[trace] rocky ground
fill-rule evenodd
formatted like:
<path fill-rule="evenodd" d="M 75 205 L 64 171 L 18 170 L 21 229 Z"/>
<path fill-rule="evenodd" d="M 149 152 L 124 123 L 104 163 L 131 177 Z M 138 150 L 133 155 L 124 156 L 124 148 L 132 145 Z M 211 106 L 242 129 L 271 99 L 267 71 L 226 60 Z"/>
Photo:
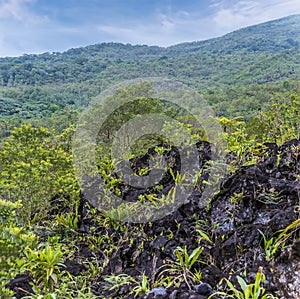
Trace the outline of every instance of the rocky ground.
<path fill-rule="evenodd" d="M 93 222 L 86 206 L 82 209 L 83 217 L 80 231 L 81 235 L 90 234 L 101 235 L 105 230 L 118 245 L 104 266 L 102 275 L 96 280 L 91 282 L 93 292 L 101 298 L 135 298 L 131 292 L 136 284 L 132 283 L 113 289 L 109 289 L 109 283 L 101 278 L 106 275 L 128 274 L 139 282 L 143 273 L 147 276 L 151 286 L 145 294 L 139 294 L 137 298 L 205 299 L 215 291 L 226 288 L 218 283 L 224 277 L 229 278 L 237 288 L 236 275 L 243 276 L 248 283 L 253 282 L 258 269 L 262 267 L 267 279 L 264 286 L 268 292 L 280 298 L 293 299 L 300 299 L 300 244 L 299 231 L 293 232 L 286 241 L 284 247 L 277 250 L 272 258 L 268 259 L 265 250 L 261 231 L 268 238 L 282 230 L 299 218 L 300 184 L 300 140 L 293 140 L 279 147 L 275 144 L 268 144 L 267 156 L 255 165 L 243 167 L 222 182 L 220 192 L 215 195 L 208 207 L 200 207 L 198 203 L 201 194 L 198 190 L 174 213 L 160 220 L 140 226 L 129 224 L 126 239 L 121 229 L 105 228 Z M 178 246 L 187 248 L 189 254 L 200 245 L 204 248 L 192 270 L 202 272 L 202 279 L 196 283 L 189 278 L 180 282 L 178 286 L 164 287 L 152 285 L 150 283 L 167 276 L 173 277 L 180 274 L 171 270 L 161 273 L 162 266 L 177 260 L 174 251 Z M 74 259 L 65 263 L 70 273 L 76 276 L 87 270 L 82 261 L 99 256 L 98 260 L 103 262 L 103 254 L 106 244 L 94 252 L 85 242 L 80 242 Z M 28 291 L 30 278 L 25 274 L 17 277 L 10 282 L 8 288 L 18 289 L 17 298 L 24 296 L 20 289 Z M 203 161 L 210 159 L 209 144 L 201 144 L 200 154 Z M 126 189 L 123 185 L 122 190 L 125 199 L 138 197 L 138 191 Z M 164 189 L 169 188 L 170 178 L 164 178 Z M 145 165 L 147 159 L 143 157 L 134 163 Z M 201 237 L 198 230 L 205 232 L 208 238 Z M 140 235 L 133 233 L 131 239 L 130 231 L 135 232 L 140 229 Z M 94 232 L 90 231 L 91 226 L 96 226 Z"/>

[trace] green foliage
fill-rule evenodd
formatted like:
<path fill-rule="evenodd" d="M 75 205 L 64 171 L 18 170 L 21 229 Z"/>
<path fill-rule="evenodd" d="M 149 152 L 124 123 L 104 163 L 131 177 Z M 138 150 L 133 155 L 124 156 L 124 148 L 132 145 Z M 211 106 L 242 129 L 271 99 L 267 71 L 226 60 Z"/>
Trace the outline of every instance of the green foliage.
<path fill-rule="evenodd" d="M 168 286 L 172 285 L 177 284 L 184 281 L 188 286 L 191 290 L 190 281 L 196 280 L 199 276 L 198 272 L 196 276 L 192 271 L 193 266 L 197 263 L 200 255 L 204 249 L 203 247 L 198 247 L 193 250 L 191 254 L 189 254 L 186 246 L 184 247 L 178 247 L 174 250 L 174 254 L 176 258 L 176 261 L 168 260 L 167 264 L 162 266 L 162 270 L 159 274 L 160 279 L 160 283 L 164 284 L 166 281 Z M 167 271 L 173 278 L 169 280 L 169 277 L 163 277 Z"/>
<path fill-rule="evenodd" d="M 57 225 L 62 227 L 62 228 L 64 232 L 73 231 L 77 231 L 79 227 L 78 228 L 79 219 L 79 215 L 75 212 L 71 212 L 67 214 L 57 215 L 55 215 L 55 217 L 57 221 Z"/>
<path fill-rule="evenodd" d="M 63 273 L 60 267 L 64 267 L 63 261 L 64 263 L 63 257 L 64 253 L 62 252 L 61 248 L 55 248 L 47 244 L 47 245 L 40 247 L 36 250 L 29 249 L 29 250 L 25 252 L 25 263 L 21 264 L 21 268 L 28 271 L 33 277 L 37 286 L 41 289 L 45 291 L 50 291 L 57 287 L 60 278 Z"/>
<path fill-rule="evenodd" d="M 254 137 L 248 134 L 246 130 L 246 123 L 240 120 L 242 117 L 237 117 L 232 119 L 228 119 L 224 117 L 218 119 L 223 128 L 223 137 L 226 141 L 227 147 L 228 145 L 227 151 L 231 156 L 231 162 L 232 166 L 249 165 L 256 163 L 261 156 L 261 150 L 263 146 L 259 144 L 255 141 Z"/>
<path fill-rule="evenodd" d="M 79 193 L 77 183 L 73 174 L 71 154 L 64 149 L 65 143 L 55 141 L 53 133 L 43 128 L 35 128 L 28 125 L 24 125 L 19 128 L 15 128 L 12 132 L 10 138 L 4 142 L 0 151 L 0 188 L 5 199 L 12 201 L 22 200 L 24 209 L 20 210 L 21 219 L 25 222 L 29 220 L 36 221 L 46 216 L 47 212 L 50 208 L 50 199 L 56 195 L 66 193 L 75 201 Z"/>
<path fill-rule="evenodd" d="M 261 114 L 261 120 L 265 125 L 267 133 L 265 139 L 266 141 L 275 142 L 278 144 L 281 144 L 292 139 L 300 138 L 300 122 L 299 118 L 300 104 L 300 96 L 295 94 L 288 97 L 278 97 L 274 98 L 268 111 Z"/>
<path fill-rule="evenodd" d="M 232 203 L 238 204 L 243 198 L 243 193 L 234 193 L 234 194 L 230 199 Z"/>
<path fill-rule="evenodd" d="M 145 295 L 146 293 L 150 288 L 150 284 L 145 274 L 142 274 L 142 278 L 141 281 L 136 280 L 136 279 L 129 275 L 125 274 L 121 274 L 117 275 L 108 275 L 104 277 L 104 281 L 108 283 L 108 284 L 105 288 L 111 291 L 118 289 L 123 286 L 128 285 L 132 285 L 132 289 L 130 293 L 134 295 L 134 297 L 138 297 L 140 295 Z"/>
<path fill-rule="evenodd" d="M 241 277 L 237 275 L 237 280 L 241 290 L 239 290 L 227 279 L 225 278 L 220 281 L 222 282 L 223 280 L 226 282 L 227 286 L 229 289 L 228 293 L 222 292 L 217 292 L 212 294 L 208 299 L 212 298 L 217 295 L 222 295 L 227 297 L 225 298 L 246 299 L 267 299 L 276 298 L 272 295 L 268 294 L 266 294 L 265 289 L 262 285 L 266 280 L 266 278 L 263 272 L 261 267 L 260 266 L 256 275 L 255 282 L 253 283 L 247 284 L 245 280 Z"/>
<path fill-rule="evenodd" d="M 259 230 L 259 231 L 263 238 L 263 242 L 265 254 L 267 261 L 273 260 L 272 259 L 277 251 L 285 246 L 286 241 L 290 238 L 292 234 L 294 234 L 299 228 L 300 230 L 300 219 L 297 219 L 289 225 L 278 234 L 278 232 L 274 234 L 275 235 L 268 239 L 263 232 Z"/>
<path fill-rule="evenodd" d="M 69 275 L 61 277 L 61 281 L 59 287 L 51 291 L 44 291 L 36 286 L 33 286 L 34 294 L 24 297 L 24 299 L 75 299 L 73 298 L 82 299 L 95 299 L 99 297 L 92 293 L 91 288 L 87 286 L 87 281 L 81 277 L 70 277 Z"/>
<path fill-rule="evenodd" d="M 104 276 L 103 280 L 109 284 L 106 288 L 110 290 L 111 291 L 119 288 L 125 285 L 129 285 L 134 281 L 132 277 L 126 274 L 121 274 L 117 275 L 110 275 Z"/>
<path fill-rule="evenodd" d="M 223 129 L 223 137 L 226 141 L 227 147 L 228 145 L 227 151 L 230 156 L 231 164 L 233 167 L 244 165 L 244 166 L 253 164 L 263 157 L 265 147 L 264 143 L 269 142 L 274 142 L 280 145 L 289 140 L 299 138 L 300 126 L 299 118 L 300 104 L 300 98 L 297 94 L 285 97 L 275 97 L 269 105 L 268 109 L 260 113 L 248 122 L 242 121 L 240 116 L 230 119 L 223 117 L 219 117 L 218 119 Z"/>
<path fill-rule="evenodd" d="M 200 229 L 196 229 L 196 231 L 199 235 L 199 241 L 200 243 L 203 239 L 204 240 L 209 243 L 211 244 L 215 244 L 214 243 L 209 236 L 204 230 Z"/>
<path fill-rule="evenodd" d="M 142 276 L 142 280 L 139 282 L 135 280 L 134 281 L 136 284 L 136 286 L 134 286 L 131 292 L 131 293 L 135 295 L 135 297 L 139 296 L 140 295 L 145 295 L 146 293 L 150 288 L 150 284 L 148 280 L 146 275 L 144 273 Z"/>
<path fill-rule="evenodd" d="M 36 246 L 37 240 L 37 236 L 24 227 L 21 227 L 18 222 L 18 217 L 17 213 L 22 207 L 21 201 L 14 202 L 15 203 L 0 199 L 0 268 L 0 296 L 4 296 L 8 291 L 2 289 L 6 283 L 18 273 L 22 259 L 25 251 Z"/>

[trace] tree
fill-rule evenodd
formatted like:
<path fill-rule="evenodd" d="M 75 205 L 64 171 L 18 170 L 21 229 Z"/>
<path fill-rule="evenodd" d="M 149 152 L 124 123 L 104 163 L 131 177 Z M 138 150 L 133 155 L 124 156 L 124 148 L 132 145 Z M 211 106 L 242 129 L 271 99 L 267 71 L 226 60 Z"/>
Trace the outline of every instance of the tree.
<path fill-rule="evenodd" d="M 29 125 L 23 125 L 19 128 L 15 128 L 7 141 L 3 142 L 0 154 L 0 184 L 1 196 L 5 199 L 14 202 L 21 200 L 24 207 L 20 212 L 23 221 L 30 220 L 40 220 L 47 215 L 47 211 L 49 211 L 51 198 L 58 195 L 63 197 L 66 193 L 71 200 L 76 200 L 79 193 L 77 183 L 73 174 L 72 159 L 71 153 L 65 150 L 65 142 L 58 142 L 59 138 L 53 136 L 53 132 L 48 131 L 44 128 L 35 128 Z"/>

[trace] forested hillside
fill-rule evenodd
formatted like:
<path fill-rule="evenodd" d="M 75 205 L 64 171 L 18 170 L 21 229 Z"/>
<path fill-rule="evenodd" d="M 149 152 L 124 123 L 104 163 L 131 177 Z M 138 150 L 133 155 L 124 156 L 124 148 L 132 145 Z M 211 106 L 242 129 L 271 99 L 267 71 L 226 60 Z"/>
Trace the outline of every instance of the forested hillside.
<path fill-rule="evenodd" d="M 67 112 L 71 121 L 76 119 L 76 111 L 90 102 L 92 98 L 98 94 L 110 84 L 129 79 L 159 76 L 177 79 L 197 89 L 209 102 L 213 107 L 218 115 L 232 116 L 241 114 L 248 118 L 253 115 L 259 109 L 264 108 L 275 92 L 289 94 L 299 89 L 300 61 L 300 15 L 289 17 L 242 29 L 218 38 L 205 41 L 186 43 L 165 48 L 144 46 L 136 46 L 113 43 L 108 43 L 73 49 L 63 53 L 47 53 L 40 55 L 24 55 L 18 58 L 0 58 L 0 116 L 2 121 L 6 119 L 6 124 L 1 126 L 1 135 L 5 135 L 7 129 L 17 124 L 23 119 L 33 119 L 48 118 L 42 122 L 49 127 L 57 126 L 63 109 Z"/>

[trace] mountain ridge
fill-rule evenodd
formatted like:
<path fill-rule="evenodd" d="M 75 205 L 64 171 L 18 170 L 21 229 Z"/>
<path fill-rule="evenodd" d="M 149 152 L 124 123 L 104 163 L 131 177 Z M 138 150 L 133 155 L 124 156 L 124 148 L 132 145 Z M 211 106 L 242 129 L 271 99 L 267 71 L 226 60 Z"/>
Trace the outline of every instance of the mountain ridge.
<path fill-rule="evenodd" d="M 165 77 L 180 81 L 197 89 L 206 98 L 219 115 L 233 116 L 241 114 L 247 117 L 255 114 L 255 110 L 272 97 L 272 93 L 266 94 L 266 90 L 282 90 L 287 93 L 299 90 L 300 68 L 300 14 L 287 17 L 240 29 L 220 37 L 203 41 L 184 43 L 164 48 L 156 46 L 135 45 L 116 43 L 105 43 L 70 49 L 62 53 L 57 52 L 40 54 L 25 55 L 18 57 L 0 58 L 0 120 L 4 118 L 26 119 L 50 117 L 54 113 L 60 113 L 65 109 L 77 111 L 87 105 L 91 100 L 107 87 L 125 80 L 152 77 Z"/>
<path fill-rule="evenodd" d="M 72 54 L 77 52 L 80 50 L 88 50 L 103 49 L 107 47 L 112 48 L 116 46 L 119 48 L 125 46 L 127 51 L 129 48 L 136 49 L 143 49 L 147 48 L 156 53 L 160 52 L 164 54 L 170 52 L 174 49 L 183 47 L 190 46 L 192 51 L 194 51 L 194 46 L 204 46 L 229 38 L 231 38 L 237 34 L 244 33 L 249 33 L 254 34 L 250 31 L 254 31 L 257 29 L 263 29 L 261 28 L 269 29 L 269 26 L 275 25 L 274 28 L 281 29 L 277 32 L 282 32 L 282 25 L 288 26 L 295 25 L 295 30 L 287 32 L 285 29 L 281 35 L 289 34 L 287 35 L 293 35 L 296 39 L 295 44 L 290 44 L 293 46 L 300 46 L 300 14 L 295 14 L 289 16 L 245 27 L 233 31 L 224 35 L 204 40 L 180 43 L 166 47 L 162 46 L 141 44 L 135 44 L 115 42 L 108 42 L 98 43 L 81 47 L 77 47 L 71 48 L 65 51 L 59 52 L 47 52 L 39 54 L 24 54 L 20 56 L 12 57 L 0 57 L 0 63 L 7 59 L 13 59 L 21 57 L 32 58 L 51 54 L 55 56 L 58 55 Z"/>

